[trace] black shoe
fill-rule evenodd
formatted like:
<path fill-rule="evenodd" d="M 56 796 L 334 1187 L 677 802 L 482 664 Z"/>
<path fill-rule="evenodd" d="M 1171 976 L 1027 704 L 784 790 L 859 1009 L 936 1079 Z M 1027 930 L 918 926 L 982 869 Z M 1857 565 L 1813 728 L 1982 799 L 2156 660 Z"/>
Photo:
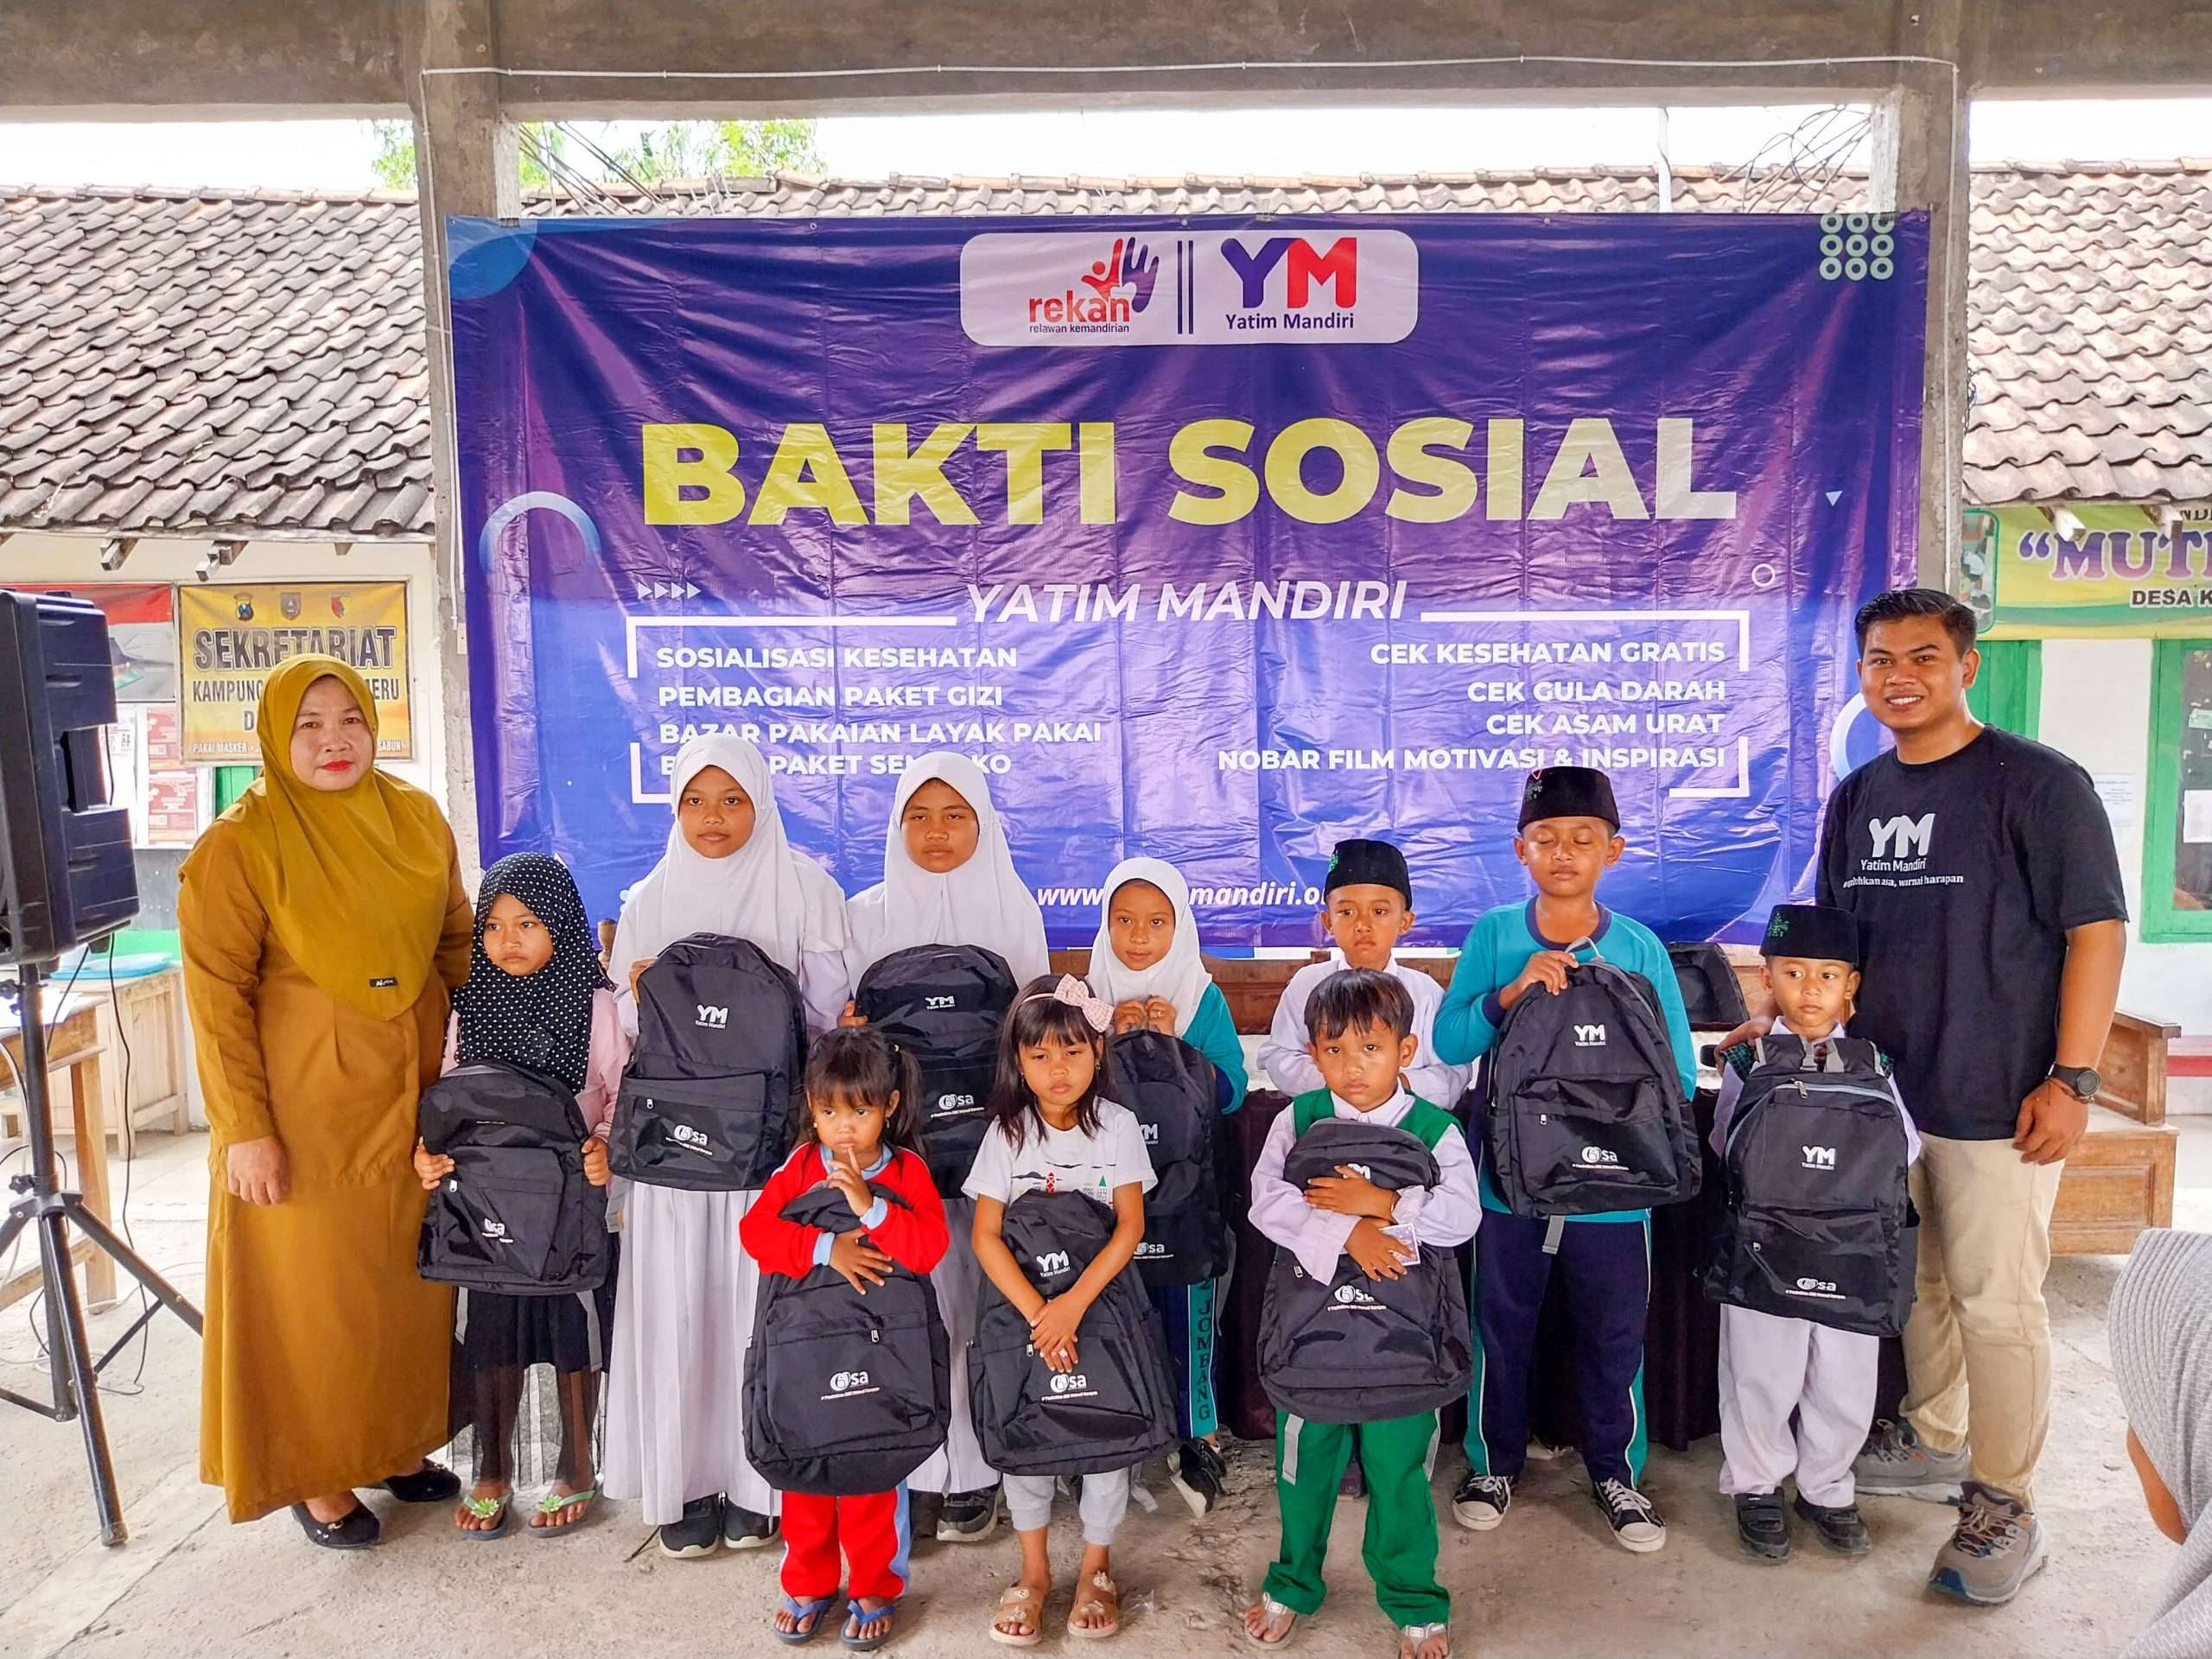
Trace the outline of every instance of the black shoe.
<path fill-rule="evenodd" d="M 773 1518 L 746 1509 L 725 1499 L 721 1513 L 721 1529 L 724 1542 L 728 1548 L 741 1550 L 761 1548 L 773 1541 L 779 1525 Z"/>
<path fill-rule="evenodd" d="M 1755 1560 L 1768 1562 L 1784 1562 L 1789 1558 L 1791 1548 L 1786 1517 L 1779 1491 L 1736 1494 L 1734 1500 L 1738 1534 L 1744 1549 Z"/>
<path fill-rule="evenodd" d="M 935 1535 L 939 1541 L 951 1543 L 979 1542 L 988 1539 L 995 1532 L 999 1510 L 999 1490 L 994 1488 L 980 1491 L 947 1494 L 944 1497 Z"/>
<path fill-rule="evenodd" d="M 907 1497 L 909 1538 L 920 1541 L 934 1540 L 938 1528 L 944 1500 L 943 1495 L 932 1492 L 910 1491 Z"/>
<path fill-rule="evenodd" d="M 1817 1505 L 1800 1495 L 1793 1501 L 1796 1512 L 1815 1528 L 1823 1546 L 1838 1554 L 1854 1556 L 1865 1554 L 1871 1550 L 1871 1535 L 1855 1503 L 1833 1508 Z"/>
<path fill-rule="evenodd" d="M 686 1502 L 680 1521 L 661 1526 L 658 1530 L 659 1548 L 664 1555 L 677 1559 L 698 1558 L 713 1553 L 722 1540 L 722 1497 L 718 1494 Z"/>
<path fill-rule="evenodd" d="M 458 1497 L 461 1487 L 459 1478 L 448 1470 L 435 1464 L 429 1464 L 411 1472 L 386 1478 L 381 1484 L 397 1498 L 409 1503 L 433 1503 L 450 1502 Z"/>
<path fill-rule="evenodd" d="M 1348 1463 L 1341 1481 L 1338 1496 L 1341 1498 L 1364 1499 L 1369 1493 L 1363 1466 L 1356 1454 Z"/>
<path fill-rule="evenodd" d="M 315 1520 L 305 1503 L 289 1505 L 291 1512 L 311 1542 L 320 1547 L 335 1550 L 359 1550 L 377 1544 L 380 1537 L 380 1523 L 374 1514 L 357 1501 L 355 1509 L 339 1520 L 327 1524 Z"/>
<path fill-rule="evenodd" d="M 1452 1513 L 1456 1522 L 1474 1531 L 1486 1531 L 1497 1529 L 1505 1517 L 1511 1501 L 1513 1483 L 1511 1478 L 1470 1472 L 1462 1481 L 1454 1494 Z"/>
<path fill-rule="evenodd" d="M 1201 1439 L 1184 1440 L 1179 1448 L 1170 1452 L 1167 1462 L 1172 1484 L 1181 1495 L 1195 1517 L 1203 1517 L 1215 1508 L 1225 1491 L 1226 1465 L 1218 1450 Z"/>
<path fill-rule="evenodd" d="M 1607 1520 L 1615 1541 L 1633 1553 L 1654 1553 L 1664 1547 L 1667 1537 L 1664 1521 L 1656 1503 L 1645 1493 L 1618 1480 L 1608 1478 L 1599 1482 L 1593 1489 L 1593 1499 Z"/>

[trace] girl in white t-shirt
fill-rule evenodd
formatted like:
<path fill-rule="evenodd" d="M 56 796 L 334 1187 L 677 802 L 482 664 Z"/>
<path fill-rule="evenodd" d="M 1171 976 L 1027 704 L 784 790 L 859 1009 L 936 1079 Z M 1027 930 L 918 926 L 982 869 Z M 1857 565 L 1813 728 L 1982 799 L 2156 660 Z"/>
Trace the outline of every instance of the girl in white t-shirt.
<path fill-rule="evenodd" d="M 994 1120 L 963 1189 L 975 1202 L 973 1246 L 983 1271 L 1005 1297 L 1028 1319 L 1035 1351 L 1055 1370 L 1070 1370 L 1077 1363 L 1082 1321 L 1095 1300 L 1131 1263 L 1144 1231 L 1143 1194 L 1155 1181 L 1136 1118 L 1128 1109 L 1098 1095 L 1112 1008 L 1078 979 L 1046 976 L 1030 982 L 1010 1011 L 1001 1037 L 992 1108 Z M 1001 1236 L 1006 1207 L 1028 1193 L 1079 1192 L 1114 1211 L 1115 1231 L 1070 1290 L 1047 1302 L 1029 1281 Z M 1022 1554 L 1021 1577 L 1002 1596 L 990 1632 L 993 1641 L 1013 1647 L 1035 1644 L 1052 1582 L 1046 1541 L 1054 1489 L 1053 1477 L 1007 1474 L 1002 1485 Z M 1131 1471 L 1084 1476 L 1079 1506 L 1085 1546 L 1068 1634 L 1095 1640 L 1119 1630 L 1119 1593 L 1110 1573 L 1110 1550 L 1128 1502 Z"/>

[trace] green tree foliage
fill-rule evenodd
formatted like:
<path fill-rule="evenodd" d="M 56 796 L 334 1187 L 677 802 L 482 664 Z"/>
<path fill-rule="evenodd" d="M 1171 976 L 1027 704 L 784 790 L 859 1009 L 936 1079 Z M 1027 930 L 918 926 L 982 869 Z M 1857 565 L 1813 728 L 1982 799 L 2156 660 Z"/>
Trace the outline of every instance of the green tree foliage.
<path fill-rule="evenodd" d="M 580 154 L 566 142 L 568 135 L 557 123 L 524 124 L 519 181 L 525 188 L 548 186 L 553 182 L 540 156 L 549 156 L 591 176 L 612 179 L 625 174 L 647 185 L 674 180 L 709 176 L 760 177 L 781 171 L 817 175 L 823 171 L 813 118 L 787 118 L 759 121 L 672 122 L 639 132 L 634 143 L 607 148 L 620 173 L 611 171 L 588 154 Z M 379 120 L 368 123 L 376 149 L 370 165 L 379 183 L 387 190 L 411 193 L 416 187 L 413 126 L 407 120 Z"/>

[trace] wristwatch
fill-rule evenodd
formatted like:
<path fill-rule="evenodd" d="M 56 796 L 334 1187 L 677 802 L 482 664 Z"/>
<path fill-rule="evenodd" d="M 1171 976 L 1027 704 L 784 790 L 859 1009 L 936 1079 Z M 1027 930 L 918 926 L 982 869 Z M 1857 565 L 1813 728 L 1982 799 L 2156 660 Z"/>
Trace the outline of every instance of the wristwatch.
<path fill-rule="evenodd" d="M 2100 1092 L 2102 1080 L 2099 1072 L 2093 1067 L 2072 1067 L 2053 1065 L 2049 1076 L 2083 1102 L 2092 1102 Z"/>

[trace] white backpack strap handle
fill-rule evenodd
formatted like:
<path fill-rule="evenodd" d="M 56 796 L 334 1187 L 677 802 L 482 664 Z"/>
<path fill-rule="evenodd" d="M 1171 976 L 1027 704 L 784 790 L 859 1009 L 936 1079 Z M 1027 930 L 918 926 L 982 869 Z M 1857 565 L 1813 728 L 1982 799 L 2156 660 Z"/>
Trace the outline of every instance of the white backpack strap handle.
<path fill-rule="evenodd" d="M 1586 935 L 1565 946 L 1566 955 L 1577 956 L 1585 950 L 1589 950 L 1592 961 L 1603 963 L 1605 959 L 1599 950 L 1592 936 Z"/>

